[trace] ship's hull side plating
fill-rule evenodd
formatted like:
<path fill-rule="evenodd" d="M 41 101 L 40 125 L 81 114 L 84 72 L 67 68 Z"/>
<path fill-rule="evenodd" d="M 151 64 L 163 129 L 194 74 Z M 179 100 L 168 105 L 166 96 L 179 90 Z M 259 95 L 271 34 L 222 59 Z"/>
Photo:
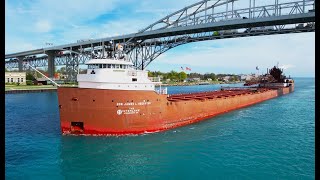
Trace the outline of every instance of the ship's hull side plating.
<path fill-rule="evenodd" d="M 62 134 L 106 135 L 127 135 L 157 132 L 193 123 L 199 121 L 227 112 L 261 102 L 275 97 L 293 92 L 294 88 L 293 83 L 292 86 L 277 88 L 259 88 L 255 90 L 242 89 L 234 90 L 228 90 L 167 96 L 163 94 L 158 94 L 154 91 L 111 90 L 101 89 L 58 87 L 58 93 L 61 127 Z"/>

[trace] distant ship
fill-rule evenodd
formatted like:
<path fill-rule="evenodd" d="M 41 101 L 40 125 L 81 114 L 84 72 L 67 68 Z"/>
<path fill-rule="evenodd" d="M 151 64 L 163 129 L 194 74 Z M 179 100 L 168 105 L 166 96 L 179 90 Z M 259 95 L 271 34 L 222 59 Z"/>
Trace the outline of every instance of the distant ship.
<path fill-rule="evenodd" d="M 294 81 L 282 75 L 282 71 L 278 68 L 274 67 L 261 79 L 257 82 L 255 87 L 226 88 L 216 91 L 185 94 L 176 94 L 168 95 L 166 88 L 156 90 L 155 85 L 161 82 L 152 82 L 148 77 L 147 71 L 134 69 L 132 62 L 125 59 L 102 58 L 104 59 L 92 59 L 87 62 L 88 68 L 86 74 L 78 74 L 77 79 L 78 83 L 78 87 L 58 87 L 58 91 L 59 108 L 62 134 L 101 135 L 113 136 L 149 133 L 162 131 L 193 123 L 224 113 L 251 105 L 295 91 L 294 90 Z"/>

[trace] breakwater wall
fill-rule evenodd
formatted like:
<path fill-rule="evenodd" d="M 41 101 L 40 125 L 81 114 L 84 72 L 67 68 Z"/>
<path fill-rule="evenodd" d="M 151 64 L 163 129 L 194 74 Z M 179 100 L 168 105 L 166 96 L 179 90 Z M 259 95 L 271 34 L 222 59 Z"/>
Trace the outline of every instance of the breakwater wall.
<path fill-rule="evenodd" d="M 31 93 L 46 92 L 55 92 L 58 90 L 56 89 L 50 88 L 52 89 L 27 89 L 29 90 L 25 89 L 9 90 L 5 91 L 5 94 L 11 94 L 26 93 Z"/>

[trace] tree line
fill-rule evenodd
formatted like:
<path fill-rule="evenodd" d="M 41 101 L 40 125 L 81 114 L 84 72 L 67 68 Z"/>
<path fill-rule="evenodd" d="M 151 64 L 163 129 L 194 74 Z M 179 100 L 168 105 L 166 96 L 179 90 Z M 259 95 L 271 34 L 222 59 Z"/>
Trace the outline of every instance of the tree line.
<path fill-rule="evenodd" d="M 172 81 L 183 81 L 187 79 L 188 78 L 200 78 L 200 80 L 206 80 L 210 79 L 213 81 L 221 80 L 222 79 L 226 76 L 230 77 L 229 81 L 238 81 L 239 79 L 240 78 L 236 75 L 232 74 L 225 74 L 205 73 L 204 74 L 198 73 L 191 73 L 187 74 L 186 72 L 178 72 L 173 70 L 169 72 L 153 71 L 149 71 L 148 74 L 149 77 L 159 77 L 159 76 L 164 80 L 169 79 Z M 41 77 L 43 76 L 40 73 L 36 72 L 27 72 L 27 76 L 26 78 L 27 80 L 31 80 L 35 78 L 34 76 Z M 66 69 L 67 68 L 63 67 L 55 71 L 56 73 L 65 74 L 66 74 Z M 39 71 L 46 75 L 47 71 L 47 69 L 43 70 L 39 69 Z M 85 73 L 87 69 L 80 69 L 80 73 Z M 5 67 L 5 71 L 7 72 L 8 71 Z M 13 71 L 17 71 L 19 70 L 15 70 Z"/>
<path fill-rule="evenodd" d="M 206 73 L 203 74 L 199 73 L 190 73 L 188 74 L 184 72 L 180 72 L 172 71 L 165 73 L 166 72 L 156 71 L 149 71 L 148 74 L 149 77 L 162 77 L 163 80 L 169 79 L 173 81 L 182 81 L 187 79 L 188 78 L 200 78 L 200 80 L 206 80 L 210 79 L 213 81 L 221 80 L 222 79 L 227 76 L 230 76 L 229 81 L 239 81 L 239 77 L 237 75 L 231 74 L 224 74 Z"/>

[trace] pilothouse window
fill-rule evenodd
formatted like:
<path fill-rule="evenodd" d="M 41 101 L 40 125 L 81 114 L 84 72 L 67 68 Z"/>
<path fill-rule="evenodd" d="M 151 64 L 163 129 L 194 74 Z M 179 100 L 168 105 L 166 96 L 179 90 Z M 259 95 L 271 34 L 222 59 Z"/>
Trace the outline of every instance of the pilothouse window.
<path fill-rule="evenodd" d="M 129 69 L 133 67 L 131 65 L 117 64 L 89 64 L 88 67 L 88 69 L 96 69 L 107 68 L 111 69 L 109 68 L 116 69 Z"/>
<path fill-rule="evenodd" d="M 90 64 L 89 66 L 88 64 L 88 69 L 97 69 L 102 68 L 102 64 Z"/>

